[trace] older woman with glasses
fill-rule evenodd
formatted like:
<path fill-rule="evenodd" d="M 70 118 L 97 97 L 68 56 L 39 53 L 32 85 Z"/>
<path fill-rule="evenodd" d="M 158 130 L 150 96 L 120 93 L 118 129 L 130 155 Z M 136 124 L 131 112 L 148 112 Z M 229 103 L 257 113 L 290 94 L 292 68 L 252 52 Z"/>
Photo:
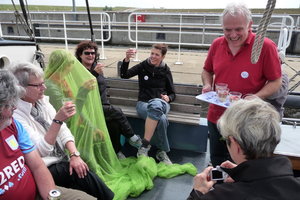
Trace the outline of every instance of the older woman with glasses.
<path fill-rule="evenodd" d="M 90 171 L 88 165 L 81 159 L 80 154 L 76 147 L 74 137 L 64 122 L 68 120 L 76 114 L 75 104 L 71 101 L 65 102 L 57 112 L 49 102 L 49 97 L 44 95 L 46 88 L 44 80 L 44 74 L 42 69 L 30 63 L 18 63 L 11 69 L 19 81 L 20 85 L 26 88 L 26 93 L 18 102 L 14 117 L 21 122 L 30 135 L 31 138 L 36 145 L 41 156 L 51 173 L 56 184 L 62 186 L 81 190 L 99 199 L 113 199 L 113 194 L 110 190 L 97 175 Z M 65 153 L 65 149 L 69 152 L 69 156 Z"/>

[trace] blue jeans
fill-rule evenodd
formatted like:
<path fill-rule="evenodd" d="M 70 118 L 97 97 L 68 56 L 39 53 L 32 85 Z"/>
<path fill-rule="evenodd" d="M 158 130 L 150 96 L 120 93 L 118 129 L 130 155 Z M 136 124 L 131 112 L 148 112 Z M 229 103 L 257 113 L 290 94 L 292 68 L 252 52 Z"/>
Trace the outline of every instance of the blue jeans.
<path fill-rule="evenodd" d="M 158 121 L 158 124 L 155 131 L 153 136 L 150 142 L 154 145 L 161 150 L 168 152 L 170 151 L 170 148 L 167 135 L 167 128 L 169 124 L 167 117 L 167 113 L 169 112 L 170 108 L 170 107 L 169 103 L 168 103 L 163 100 L 158 98 L 153 98 L 155 99 L 152 99 L 147 102 L 138 101 L 136 107 L 137 112 L 139 116 L 145 120 L 148 117 L 154 120 Z"/>

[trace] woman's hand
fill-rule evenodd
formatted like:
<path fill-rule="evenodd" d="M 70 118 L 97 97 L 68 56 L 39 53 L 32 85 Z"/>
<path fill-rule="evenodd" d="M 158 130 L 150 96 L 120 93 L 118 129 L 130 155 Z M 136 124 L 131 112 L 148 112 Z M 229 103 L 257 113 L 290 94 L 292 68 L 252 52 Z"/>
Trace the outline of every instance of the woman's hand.
<path fill-rule="evenodd" d="M 137 51 L 136 50 L 136 49 L 131 48 L 127 50 L 126 53 L 125 62 L 129 62 L 130 60 L 131 57 L 132 59 L 135 55 Z"/>
<path fill-rule="evenodd" d="M 168 95 L 161 94 L 161 99 L 169 103 L 170 99 Z"/>
<path fill-rule="evenodd" d="M 199 191 L 203 194 L 204 194 L 208 193 L 215 183 L 215 181 L 210 180 L 209 175 L 210 171 L 213 167 L 211 166 L 209 167 L 207 167 L 202 173 L 198 174 L 194 177 L 194 182 L 193 187 L 194 189 Z"/>
<path fill-rule="evenodd" d="M 102 141 L 106 138 L 104 138 L 104 134 L 100 129 L 96 128 L 94 131 L 94 135 L 92 136 L 94 136 L 94 140 L 97 141 Z"/>
<path fill-rule="evenodd" d="M 97 63 L 97 64 L 94 69 L 94 72 L 95 70 L 98 74 L 102 74 L 103 76 L 103 70 L 105 66 L 105 65 L 101 63 Z"/>
<path fill-rule="evenodd" d="M 89 80 L 85 82 L 84 81 L 83 87 L 86 89 L 91 90 L 95 88 L 96 86 L 96 79 L 91 79 Z"/>
<path fill-rule="evenodd" d="M 65 102 L 61 108 L 60 108 L 56 114 L 55 119 L 62 121 L 64 121 L 68 119 L 74 115 L 76 114 L 76 108 L 75 104 L 71 101 L 67 101 L 69 102 Z"/>
<path fill-rule="evenodd" d="M 232 169 L 230 168 L 235 168 L 237 165 L 227 160 L 228 161 L 223 162 L 220 166 L 224 168 L 227 168 Z M 234 180 L 229 176 L 223 181 L 226 182 L 234 182 Z"/>
<path fill-rule="evenodd" d="M 69 167 L 70 175 L 74 174 L 73 173 L 73 171 L 74 169 L 77 174 L 79 178 L 84 178 L 87 174 L 87 173 L 89 170 L 88 165 L 80 158 L 82 157 L 72 156 L 70 159 L 70 163 Z"/>

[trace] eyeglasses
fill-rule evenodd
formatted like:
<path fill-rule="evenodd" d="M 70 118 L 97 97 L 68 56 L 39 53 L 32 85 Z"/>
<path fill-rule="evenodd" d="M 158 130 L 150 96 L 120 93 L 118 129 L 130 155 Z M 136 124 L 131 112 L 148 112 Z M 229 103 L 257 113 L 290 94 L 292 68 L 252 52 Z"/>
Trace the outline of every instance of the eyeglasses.
<path fill-rule="evenodd" d="M 32 86 L 33 87 L 40 88 L 46 85 L 45 84 L 43 81 L 42 83 L 38 84 L 27 84 L 27 86 Z"/>
<path fill-rule="evenodd" d="M 224 141 L 229 147 L 231 143 L 231 142 L 229 138 L 229 136 L 225 137 L 222 136 L 220 139 L 220 141 Z"/>
<path fill-rule="evenodd" d="M 86 51 L 82 53 L 85 55 L 95 55 L 95 52 L 90 52 Z"/>

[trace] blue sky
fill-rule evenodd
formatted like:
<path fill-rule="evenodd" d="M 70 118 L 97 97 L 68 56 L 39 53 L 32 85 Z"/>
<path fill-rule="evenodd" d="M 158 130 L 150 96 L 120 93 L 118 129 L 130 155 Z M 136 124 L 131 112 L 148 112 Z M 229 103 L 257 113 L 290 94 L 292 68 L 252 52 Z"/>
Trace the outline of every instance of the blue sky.
<path fill-rule="evenodd" d="M 239 2 L 245 2 L 249 8 L 265 8 L 267 4 L 268 0 L 210 0 L 208 1 L 198 0 L 142 0 L 89 0 L 89 5 L 95 7 L 102 7 L 107 6 L 111 7 L 122 6 L 126 7 L 149 8 L 199 8 L 197 9 L 206 8 L 223 8 L 229 3 L 234 1 Z M 72 6 L 73 0 L 27 0 L 28 5 L 57 5 Z M 276 8 L 300 8 L 300 0 L 276 0 Z M 85 6 L 85 0 L 74 0 L 77 7 L 78 6 Z M 1 4 L 11 4 L 11 0 L 1 0 Z M 18 4 L 19 0 L 14 0 L 15 3 Z"/>

